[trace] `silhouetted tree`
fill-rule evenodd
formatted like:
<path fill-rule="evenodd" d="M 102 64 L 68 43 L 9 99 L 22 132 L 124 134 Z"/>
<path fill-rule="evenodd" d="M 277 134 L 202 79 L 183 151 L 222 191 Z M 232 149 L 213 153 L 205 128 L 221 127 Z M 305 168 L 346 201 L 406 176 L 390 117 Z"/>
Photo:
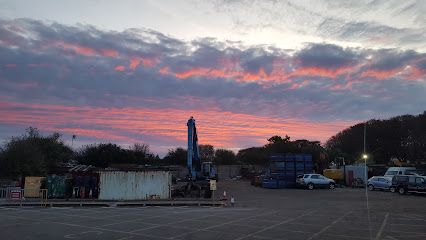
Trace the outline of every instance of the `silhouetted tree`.
<path fill-rule="evenodd" d="M 26 129 L 26 133 L 20 137 L 12 137 L 11 140 L 6 143 L 0 158 L 0 175 L 7 177 L 13 177 L 35 175 L 44 175 L 54 170 L 58 165 L 71 159 L 73 155 L 73 151 L 62 142 L 60 133 L 54 133 L 47 136 L 42 136 L 39 132 L 37 128 L 30 127 Z"/>
<path fill-rule="evenodd" d="M 151 164 L 160 164 L 160 161 L 151 153 L 147 144 L 135 144 L 131 147 L 129 149 L 125 149 L 118 145 L 110 143 L 105 144 L 104 143 L 100 144 L 94 144 L 83 147 L 79 152 L 77 156 L 77 160 L 82 164 L 91 165 L 98 167 L 104 168 L 109 166 L 112 164 L 136 164 L 140 165 Z"/>
<path fill-rule="evenodd" d="M 137 164 L 148 164 L 155 165 L 160 164 L 160 160 L 157 154 L 155 157 L 154 155 L 150 150 L 149 145 L 146 144 L 136 143 L 129 150 L 130 154 L 132 157 L 131 162 Z"/>
<path fill-rule="evenodd" d="M 220 165 L 228 165 L 235 164 L 236 162 L 236 156 L 234 152 L 230 150 L 224 149 L 216 149 L 215 152 L 214 159 L 214 163 Z"/>
<path fill-rule="evenodd" d="M 253 147 L 251 148 L 243 149 L 238 152 L 236 157 L 239 162 L 246 164 L 257 164 L 264 165 L 268 164 L 268 154 L 265 148 L 263 147 Z"/>
<path fill-rule="evenodd" d="M 111 163 L 129 163 L 128 158 L 129 156 L 124 149 L 119 146 L 115 144 L 109 143 L 105 144 L 104 143 L 100 144 L 95 144 L 84 146 L 79 152 L 77 156 L 77 160 L 82 164 L 91 165 L 98 167 L 104 168 L 108 167 Z"/>
<path fill-rule="evenodd" d="M 200 158 L 202 162 L 212 162 L 214 160 L 215 152 L 214 147 L 211 145 L 205 144 L 207 145 L 199 145 L 200 157 Z"/>
<path fill-rule="evenodd" d="M 325 145 L 329 153 L 337 153 L 345 156 L 349 163 L 359 160 L 363 152 L 363 143 L 364 125 L 366 125 L 366 151 L 369 155 L 369 159 L 376 163 L 381 163 L 388 164 L 391 158 L 397 158 L 403 161 L 408 161 L 418 164 L 425 161 L 426 151 L 426 112 L 417 116 L 407 115 L 394 117 L 387 120 L 371 120 L 364 123 L 360 123 L 350 127 L 340 132 L 328 140 Z"/>
<path fill-rule="evenodd" d="M 290 142 L 290 138 L 287 134 L 284 139 L 280 136 L 276 135 L 272 137 L 267 140 L 268 142 L 268 144 L 287 143 Z"/>
<path fill-rule="evenodd" d="M 187 150 L 182 148 L 177 148 L 175 149 L 170 149 L 166 155 L 163 160 L 166 164 L 177 165 L 181 165 L 186 166 L 187 164 Z"/>

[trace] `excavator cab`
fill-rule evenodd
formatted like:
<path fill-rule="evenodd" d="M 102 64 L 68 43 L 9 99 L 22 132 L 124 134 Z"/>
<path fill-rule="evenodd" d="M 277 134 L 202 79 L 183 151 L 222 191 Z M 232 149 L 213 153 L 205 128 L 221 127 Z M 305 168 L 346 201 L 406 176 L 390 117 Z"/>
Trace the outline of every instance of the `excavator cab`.
<path fill-rule="evenodd" d="M 216 169 L 212 162 L 203 162 L 202 165 L 201 169 L 202 177 L 206 179 L 213 179 L 217 180 L 217 174 Z"/>

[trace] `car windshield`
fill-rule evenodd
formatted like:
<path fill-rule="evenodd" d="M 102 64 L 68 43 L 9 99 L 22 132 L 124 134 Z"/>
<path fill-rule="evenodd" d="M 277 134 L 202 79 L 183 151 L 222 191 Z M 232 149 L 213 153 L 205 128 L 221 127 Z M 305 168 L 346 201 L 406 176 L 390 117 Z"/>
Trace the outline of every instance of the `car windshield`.
<path fill-rule="evenodd" d="M 398 171 L 388 171 L 387 170 L 386 175 L 397 175 L 398 173 Z"/>
<path fill-rule="evenodd" d="M 415 175 L 417 173 L 415 169 L 409 169 L 405 171 L 405 174 L 408 175 Z"/>

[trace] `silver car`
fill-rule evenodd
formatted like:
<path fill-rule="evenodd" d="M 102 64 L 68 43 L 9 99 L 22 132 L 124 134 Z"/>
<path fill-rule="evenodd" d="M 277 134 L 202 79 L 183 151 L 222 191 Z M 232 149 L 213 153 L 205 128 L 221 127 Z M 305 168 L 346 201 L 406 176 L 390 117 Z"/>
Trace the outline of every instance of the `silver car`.
<path fill-rule="evenodd" d="M 305 175 L 301 176 L 297 179 L 297 183 L 301 186 L 306 187 L 310 190 L 314 189 L 315 188 L 323 187 L 333 189 L 335 188 L 335 181 L 324 176 L 320 174 L 303 174 Z"/>
<path fill-rule="evenodd" d="M 369 179 L 368 180 L 367 185 L 369 190 L 372 191 L 377 189 L 384 190 L 390 190 L 392 185 L 392 177 L 380 176 L 374 176 Z"/>

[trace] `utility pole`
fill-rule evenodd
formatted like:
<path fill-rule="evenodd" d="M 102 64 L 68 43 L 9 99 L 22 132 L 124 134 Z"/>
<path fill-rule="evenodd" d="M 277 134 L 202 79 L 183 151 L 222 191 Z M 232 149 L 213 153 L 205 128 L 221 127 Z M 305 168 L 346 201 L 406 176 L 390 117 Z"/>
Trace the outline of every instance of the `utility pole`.
<path fill-rule="evenodd" d="M 365 175 L 364 177 L 365 189 L 366 203 L 367 211 L 369 226 L 369 233 L 370 239 L 373 239 L 372 236 L 371 220 L 370 215 L 369 201 L 368 194 L 368 188 L 367 184 L 368 179 L 368 175 L 367 160 L 368 156 L 366 152 L 366 128 L 367 120 L 364 124 L 364 137 L 363 152 L 364 166 Z"/>
<path fill-rule="evenodd" d="M 73 142 L 76 137 L 77 136 L 73 134 L 72 137 L 72 144 L 71 148 L 73 148 Z"/>
<path fill-rule="evenodd" d="M 364 125 L 364 142 L 363 153 L 366 154 L 366 126 L 367 122 L 365 122 Z"/>

